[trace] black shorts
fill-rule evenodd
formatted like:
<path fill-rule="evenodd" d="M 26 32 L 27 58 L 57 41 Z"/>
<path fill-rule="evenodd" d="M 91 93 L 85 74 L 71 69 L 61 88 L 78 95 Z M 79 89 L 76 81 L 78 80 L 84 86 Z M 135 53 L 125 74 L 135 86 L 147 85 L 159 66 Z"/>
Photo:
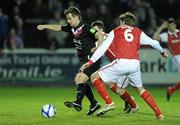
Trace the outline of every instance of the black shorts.
<path fill-rule="evenodd" d="M 94 64 L 84 70 L 83 73 L 85 74 L 90 78 L 91 75 L 98 70 L 99 70 L 101 63 L 101 59 L 100 59 L 94 63 L 92 63 Z"/>

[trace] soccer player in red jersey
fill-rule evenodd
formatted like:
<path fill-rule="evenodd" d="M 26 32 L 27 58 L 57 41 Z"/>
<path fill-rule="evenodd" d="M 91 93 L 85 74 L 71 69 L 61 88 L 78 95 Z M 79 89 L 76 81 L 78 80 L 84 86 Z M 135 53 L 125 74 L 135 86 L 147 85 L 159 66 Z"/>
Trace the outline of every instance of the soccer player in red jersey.
<path fill-rule="evenodd" d="M 116 91 L 116 84 L 114 83 L 109 83 L 107 84 L 112 91 L 120 96 L 121 99 L 125 101 L 125 105 L 123 110 L 127 113 L 136 113 L 134 112 L 138 111 L 138 107 L 133 97 L 129 94 L 127 90 L 122 93 L 121 94 Z M 110 49 L 108 49 L 105 53 L 103 57 L 101 58 L 102 62 L 101 63 L 101 67 L 102 67 L 107 64 L 111 62 L 115 59 L 115 55 L 112 53 Z M 102 33 L 104 35 L 104 39 L 106 39 L 108 35 L 108 34 L 104 32 L 105 30 L 105 29 L 104 25 L 102 21 L 96 20 L 98 21 L 94 21 L 91 25 L 93 27 L 98 31 Z M 125 75 L 120 77 L 116 80 L 121 83 L 124 84 L 123 88 L 127 87 L 128 78 Z M 96 50 L 95 48 L 94 51 Z"/>
<path fill-rule="evenodd" d="M 151 45 L 151 46 L 159 51 L 163 57 L 167 58 L 167 54 L 160 45 L 158 41 L 154 40 L 149 37 L 141 30 L 133 25 L 135 24 L 136 18 L 132 13 L 128 12 L 124 13 L 126 14 L 121 14 L 119 18 L 120 22 L 120 26 L 119 26 L 114 29 L 109 33 L 107 38 L 102 44 L 95 52 L 92 56 L 87 63 L 84 64 L 81 68 L 82 71 L 94 63 L 106 52 L 108 48 L 112 51 L 115 56 L 116 59 L 114 60 L 110 63 L 91 75 L 91 80 L 96 89 L 98 90 L 101 96 L 105 101 L 106 99 L 106 93 L 103 93 L 103 90 L 101 89 L 103 82 L 107 83 L 109 82 L 113 82 L 119 77 L 123 75 L 126 75 L 130 80 L 132 85 L 136 88 L 137 88 L 139 94 L 144 100 L 153 110 L 155 114 L 156 118 L 161 119 L 164 117 L 162 113 L 153 98 L 151 94 L 143 87 L 141 79 L 140 63 L 139 58 L 138 50 L 140 47 L 140 45 Z M 111 110 L 111 104 L 106 104 L 98 113 L 97 115 L 103 115 L 110 110 Z M 117 88 L 115 89 L 119 92 L 117 93 L 122 93 L 125 89 L 121 88 L 122 84 L 116 81 Z"/>
<path fill-rule="evenodd" d="M 171 53 L 173 56 L 173 60 L 178 69 L 180 70 L 180 30 L 177 29 L 176 26 L 175 20 L 173 18 L 169 18 L 167 22 L 166 20 L 157 30 L 154 34 L 153 38 L 163 42 L 167 43 L 168 47 L 169 48 Z M 173 93 L 180 88 L 180 82 L 177 82 L 174 86 L 168 87 L 167 92 L 167 100 L 169 101 L 170 98 Z M 168 29 L 168 31 L 166 32 L 161 33 L 164 29 Z"/>

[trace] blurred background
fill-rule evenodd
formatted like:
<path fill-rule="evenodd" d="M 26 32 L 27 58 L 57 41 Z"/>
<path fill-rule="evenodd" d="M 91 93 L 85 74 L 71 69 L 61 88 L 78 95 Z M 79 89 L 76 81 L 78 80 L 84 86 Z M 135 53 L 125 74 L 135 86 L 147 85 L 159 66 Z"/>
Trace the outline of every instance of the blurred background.
<path fill-rule="evenodd" d="M 35 27 L 39 24 L 57 24 L 64 25 L 66 22 L 63 11 L 71 5 L 78 7 L 81 11 L 83 16 L 83 20 L 90 23 L 96 20 L 100 20 L 104 22 L 106 31 L 107 33 L 118 25 L 118 18 L 120 14 L 126 11 L 131 11 L 136 15 L 138 20 L 137 24 L 147 35 L 152 36 L 158 27 L 166 20 L 170 17 L 175 18 L 178 29 L 180 25 L 180 0 L 1 0 L 0 3 L 0 85 L 4 86 L 7 85 L 24 85 L 22 86 L 31 85 L 51 85 L 70 86 L 74 85 L 73 81 L 75 73 L 78 69 L 79 65 L 78 59 L 75 55 L 74 45 L 70 34 L 63 32 L 55 32 L 47 30 L 43 31 L 38 31 Z M 144 48 L 140 50 L 141 60 L 142 79 L 143 79 L 145 85 L 167 85 L 176 83 L 179 79 L 180 73 L 174 65 L 171 56 L 166 60 L 163 60 L 159 53 L 150 48 Z"/>

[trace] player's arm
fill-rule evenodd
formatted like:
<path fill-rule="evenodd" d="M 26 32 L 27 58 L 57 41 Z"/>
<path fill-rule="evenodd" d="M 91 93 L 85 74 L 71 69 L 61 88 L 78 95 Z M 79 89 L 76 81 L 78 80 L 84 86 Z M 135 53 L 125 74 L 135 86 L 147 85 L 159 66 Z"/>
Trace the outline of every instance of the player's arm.
<path fill-rule="evenodd" d="M 143 32 L 142 32 L 140 36 L 140 44 L 143 45 L 150 45 L 151 46 L 160 52 L 163 57 L 167 58 L 168 55 L 166 51 L 165 51 L 157 40 L 152 39 L 149 37 Z"/>
<path fill-rule="evenodd" d="M 114 31 L 111 31 L 108 36 L 106 40 L 103 42 L 101 46 L 97 48 L 97 49 L 92 56 L 89 61 L 91 64 L 96 62 L 107 50 L 111 44 L 114 38 Z"/>
<path fill-rule="evenodd" d="M 37 28 L 39 30 L 43 30 L 47 29 L 55 31 L 61 31 L 62 30 L 61 25 L 51 24 L 46 24 L 48 25 L 45 24 L 43 25 L 38 25 Z"/>
<path fill-rule="evenodd" d="M 159 41 L 161 40 L 160 35 L 160 34 L 163 30 L 164 29 L 168 27 L 168 22 L 166 20 L 156 31 L 153 36 L 153 39 L 155 39 Z"/>

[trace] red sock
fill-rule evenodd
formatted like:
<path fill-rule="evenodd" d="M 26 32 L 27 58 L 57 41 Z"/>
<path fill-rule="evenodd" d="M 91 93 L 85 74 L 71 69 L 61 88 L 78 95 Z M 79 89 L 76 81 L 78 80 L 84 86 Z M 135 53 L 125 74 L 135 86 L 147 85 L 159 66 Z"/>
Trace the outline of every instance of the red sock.
<path fill-rule="evenodd" d="M 180 82 L 177 82 L 179 83 L 175 83 L 177 84 L 171 87 L 171 92 L 173 93 L 178 89 L 180 88 Z"/>
<path fill-rule="evenodd" d="M 147 90 L 145 90 L 141 95 L 141 96 L 144 100 L 154 111 L 157 117 L 158 116 L 162 114 L 156 103 L 153 98 Z"/>
<path fill-rule="evenodd" d="M 106 103 L 107 104 L 111 104 L 112 102 L 112 100 L 108 93 L 104 84 L 101 79 L 97 79 L 93 81 L 93 84 L 97 91 L 104 100 Z"/>
<path fill-rule="evenodd" d="M 125 91 L 122 95 L 119 96 L 125 101 L 129 103 L 127 104 L 130 104 L 132 108 L 136 108 L 136 103 L 135 102 L 126 90 Z"/>

